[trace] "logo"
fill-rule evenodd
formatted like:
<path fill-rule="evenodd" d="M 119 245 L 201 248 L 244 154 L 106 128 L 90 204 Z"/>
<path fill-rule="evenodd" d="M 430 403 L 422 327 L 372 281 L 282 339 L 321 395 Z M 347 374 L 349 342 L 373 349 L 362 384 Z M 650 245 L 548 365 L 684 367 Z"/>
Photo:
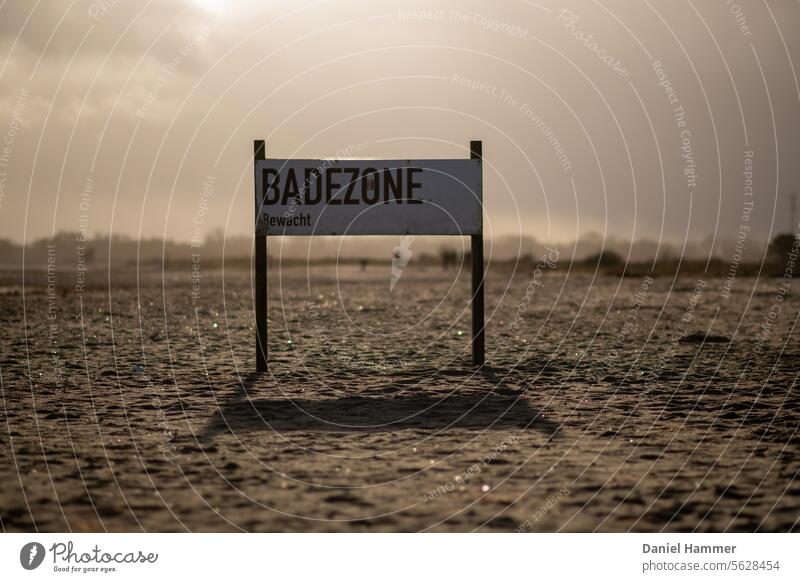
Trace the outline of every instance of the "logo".
<path fill-rule="evenodd" d="M 394 247 L 393 253 L 390 288 L 390 293 L 393 291 L 405 268 L 408 264 L 413 254 L 411 248 L 414 238 L 406 234 L 400 241 L 399 246 Z"/>
<path fill-rule="evenodd" d="M 40 566 L 45 557 L 45 549 L 43 545 L 37 542 L 30 542 L 23 546 L 20 552 L 20 562 L 23 568 L 27 570 L 33 570 Z"/>

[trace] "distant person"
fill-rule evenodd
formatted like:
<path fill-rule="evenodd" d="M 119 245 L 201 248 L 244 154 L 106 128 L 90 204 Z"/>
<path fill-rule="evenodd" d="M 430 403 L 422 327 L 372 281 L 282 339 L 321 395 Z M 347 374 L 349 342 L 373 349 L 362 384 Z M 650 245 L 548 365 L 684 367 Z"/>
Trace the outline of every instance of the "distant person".
<path fill-rule="evenodd" d="M 445 248 L 440 250 L 440 257 L 442 265 L 443 270 L 448 270 L 451 266 L 455 266 L 457 259 L 457 252 Z"/>

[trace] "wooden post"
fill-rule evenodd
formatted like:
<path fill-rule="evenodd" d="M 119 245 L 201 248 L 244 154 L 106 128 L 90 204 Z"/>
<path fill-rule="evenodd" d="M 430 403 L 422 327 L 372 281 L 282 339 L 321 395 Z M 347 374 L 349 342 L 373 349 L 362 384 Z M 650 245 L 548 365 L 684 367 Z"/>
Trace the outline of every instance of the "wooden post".
<path fill-rule="evenodd" d="M 483 248 L 483 233 L 482 228 L 480 234 L 471 235 L 471 252 L 472 264 L 471 268 L 472 280 L 472 360 L 474 366 L 481 366 L 485 364 L 484 317 L 484 271 Z M 482 160 L 482 141 L 470 141 L 470 158 Z"/>
<path fill-rule="evenodd" d="M 267 345 L 268 332 L 267 307 L 267 236 L 255 234 L 255 267 L 254 271 L 255 287 L 256 348 L 257 372 L 266 372 L 268 368 Z M 255 186 L 256 169 L 257 161 L 265 159 L 265 140 L 254 140 L 254 184 Z M 259 198 L 259 193 L 255 191 L 256 201 L 256 224 L 264 202 Z"/>

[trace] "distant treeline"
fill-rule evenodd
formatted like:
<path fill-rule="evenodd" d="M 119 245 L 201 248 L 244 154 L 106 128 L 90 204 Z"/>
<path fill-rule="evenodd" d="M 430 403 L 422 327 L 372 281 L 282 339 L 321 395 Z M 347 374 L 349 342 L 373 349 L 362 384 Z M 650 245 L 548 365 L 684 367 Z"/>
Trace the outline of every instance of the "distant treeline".
<path fill-rule="evenodd" d="M 156 238 L 135 238 L 125 235 L 104 235 L 85 240 L 76 232 L 60 232 L 51 238 L 38 239 L 26 245 L 21 245 L 5 239 L 0 239 L 0 268 L 20 268 L 24 263 L 25 269 L 46 269 L 53 261 L 57 270 L 67 269 L 74 270 L 79 261 L 96 268 L 110 267 L 114 268 L 138 264 L 159 266 L 163 263 L 180 263 L 192 260 L 193 254 L 201 256 L 207 262 L 221 263 L 222 257 L 241 260 L 249 259 L 252 247 L 252 239 L 242 236 L 225 238 L 220 231 L 211 234 L 199 244 Z"/>
<path fill-rule="evenodd" d="M 95 269 L 128 267 L 134 265 L 160 267 L 201 262 L 205 269 L 220 265 L 224 259 L 226 265 L 249 265 L 253 248 L 253 238 L 245 236 L 226 236 L 222 230 L 212 232 L 199 243 L 182 242 L 158 238 L 135 238 L 125 235 L 104 235 L 84 240 L 75 232 L 60 232 L 51 238 L 39 239 L 24 245 L 0 238 L 0 268 L 13 269 L 24 267 L 32 270 L 54 268 L 58 270 L 74 270 L 79 262 Z M 753 239 L 745 241 L 709 239 L 679 245 L 649 240 L 628 241 L 596 234 L 590 234 L 567 244 L 541 242 L 532 237 L 505 236 L 486 241 L 486 261 L 534 263 L 552 248 L 558 249 L 559 266 L 580 264 L 617 269 L 622 265 L 645 264 L 657 258 L 660 264 L 681 261 L 726 264 L 756 264 L 778 260 L 793 241 L 792 235 L 780 235 L 769 244 Z M 390 260 L 402 237 L 370 237 L 368 245 L 363 237 L 350 237 L 277 237 L 269 239 L 269 260 L 290 263 L 346 261 L 356 264 Z M 468 258 L 469 240 L 452 237 L 417 237 L 408 244 L 414 262 L 436 264 L 446 267 Z"/>

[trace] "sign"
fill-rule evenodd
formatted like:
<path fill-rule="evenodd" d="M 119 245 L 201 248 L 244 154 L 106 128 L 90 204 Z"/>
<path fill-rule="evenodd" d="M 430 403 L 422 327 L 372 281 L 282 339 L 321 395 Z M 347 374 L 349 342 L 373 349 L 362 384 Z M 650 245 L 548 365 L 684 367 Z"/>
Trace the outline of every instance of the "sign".
<path fill-rule="evenodd" d="M 482 233 L 482 182 L 481 159 L 393 160 L 302 160 L 266 159 L 255 162 L 257 235 L 473 235 Z"/>
<path fill-rule="evenodd" d="M 265 159 L 265 141 L 255 140 L 254 145 L 255 228 L 255 263 L 254 268 L 257 372 L 268 371 L 267 343 L 268 331 L 267 308 L 267 236 L 366 235 L 469 235 L 471 240 L 472 320 L 472 360 L 475 367 L 484 365 L 484 277 L 483 244 L 482 145 L 479 140 L 470 142 L 470 159 L 400 160 L 341 159 L 335 160 Z"/>

